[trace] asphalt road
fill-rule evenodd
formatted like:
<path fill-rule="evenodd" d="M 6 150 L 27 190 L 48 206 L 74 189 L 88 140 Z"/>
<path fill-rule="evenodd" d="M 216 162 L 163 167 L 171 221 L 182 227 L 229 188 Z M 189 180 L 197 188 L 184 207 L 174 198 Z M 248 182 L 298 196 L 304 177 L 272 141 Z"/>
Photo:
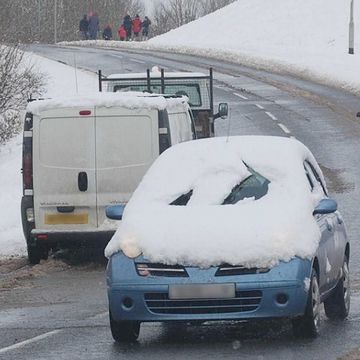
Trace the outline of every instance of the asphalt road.
<path fill-rule="evenodd" d="M 258 134 L 293 136 L 306 144 L 314 154 L 324 171 L 330 192 L 339 201 L 339 206 L 347 224 L 351 241 L 352 307 L 349 319 L 343 323 L 333 323 L 323 318 L 320 337 L 314 341 L 293 339 L 288 322 L 245 323 L 229 322 L 181 325 L 161 324 L 143 324 L 140 338 L 136 344 L 118 346 L 112 341 L 108 324 L 107 304 L 103 262 L 100 257 L 85 261 L 81 255 L 72 259 L 72 266 L 60 260 L 50 260 L 32 268 L 27 265 L 25 259 L 16 259 L 0 264 L 0 359 L 134 359 L 158 359 L 170 357 L 174 359 L 202 358 L 211 359 L 225 358 L 258 359 L 335 359 L 360 346 L 360 245 L 358 239 L 360 231 L 358 199 L 360 190 L 360 171 L 358 166 L 360 146 L 360 123 L 354 115 L 360 110 L 360 99 L 346 92 L 320 85 L 284 74 L 273 74 L 232 64 L 183 55 L 142 53 L 93 49 L 70 49 L 38 45 L 31 48 L 33 52 L 73 65 L 75 52 L 77 66 L 94 72 L 101 68 L 105 74 L 124 72 L 142 72 L 156 64 L 169 70 L 205 71 L 210 65 L 214 67 L 215 81 L 215 102 L 228 102 L 230 106 L 229 120 L 216 120 L 216 135 Z"/>

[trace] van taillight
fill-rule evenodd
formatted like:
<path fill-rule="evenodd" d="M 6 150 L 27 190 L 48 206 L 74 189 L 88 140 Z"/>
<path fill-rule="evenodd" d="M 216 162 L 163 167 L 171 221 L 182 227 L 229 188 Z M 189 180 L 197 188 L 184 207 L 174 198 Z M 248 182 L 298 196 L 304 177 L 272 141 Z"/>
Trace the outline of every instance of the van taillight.
<path fill-rule="evenodd" d="M 91 111 L 89 110 L 83 110 L 79 112 L 79 115 L 84 116 L 86 116 L 91 115 Z"/>
<path fill-rule="evenodd" d="M 33 176 L 32 159 L 32 155 L 29 153 L 24 155 L 23 164 L 23 178 L 24 188 L 27 189 L 32 189 L 33 183 Z"/>

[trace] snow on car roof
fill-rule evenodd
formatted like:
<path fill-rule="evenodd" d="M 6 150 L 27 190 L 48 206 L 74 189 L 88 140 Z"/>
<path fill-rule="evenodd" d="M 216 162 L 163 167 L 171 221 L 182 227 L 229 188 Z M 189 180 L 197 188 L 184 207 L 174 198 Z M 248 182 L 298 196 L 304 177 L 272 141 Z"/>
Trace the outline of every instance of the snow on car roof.
<path fill-rule="evenodd" d="M 139 92 L 129 92 L 101 93 L 92 94 L 84 96 L 80 95 L 68 97 L 59 97 L 55 99 L 37 100 L 29 103 L 26 110 L 34 114 L 38 114 L 43 111 L 60 108 L 79 107 L 111 107 L 115 106 L 122 107 L 129 109 L 143 108 L 152 109 L 163 110 L 166 108 L 175 108 L 180 107 L 188 109 L 188 105 L 184 97 L 174 98 L 165 97 L 158 94 L 151 94 Z"/>
<path fill-rule="evenodd" d="M 141 251 L 149 261 L 205 267 L 226 263 L 236 265 L 267 267 L 275 265 L 282 260 L 286 261 L 296 256 L 305 258 L 313 256 L 320 238 L 320 230 L 312 214 L 315 207 L 324 195 L 318 185 L 312 193 L 304 171 L 303 161 L 307 160 L 311 162 L 322 178 L 322 173 L 311 153 L 304 145 L 295 139 L 260 136 L 235 136 L 237 137 L 204 139 L 175 145 L 163 153 L 155 162 L 145 176 L 126 207 L 120 226 L 105 250 L 107 257 L 122 249 L 125 253 Z M 259 199 L 249 198 L 232 205 L 221 205 L 234 187 L 250 175 L 248 166 L 270 181 L 267 194 Z M 192 191 L 192 195 L 186 206 L 169 205 L 178 197 Z"/>

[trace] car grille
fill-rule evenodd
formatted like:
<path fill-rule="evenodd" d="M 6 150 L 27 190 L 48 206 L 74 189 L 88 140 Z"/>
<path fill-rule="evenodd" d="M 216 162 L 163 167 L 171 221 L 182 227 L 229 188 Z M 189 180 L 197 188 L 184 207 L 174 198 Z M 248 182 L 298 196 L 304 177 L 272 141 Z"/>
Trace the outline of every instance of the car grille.
<path fill-rule="evenodd" d="M 208 314 L 225 313 L 246 312 L 255 311 L 259 306 L 262 296 L 262 291 L 256 290 L 250 291 L 237 291 L 235 297 L 230 299 L 215 299 L 177 300 L 169 299 L 168 293 L 145 293 L 145 301 L 148 308 L 151 312 L 159 314 Z"/>
<path fill-rule="evenodd" d="M 188 274 L 183 266 L 173 265 L 169 265 L 154 263 L 136 263 L 136 267 L 137 273 L 141 276 L 145 276 L 152 275 L 150 276 L 183 277 L 188 277 Z"/>
<path fill-rule="evenodd" d="M 234 266 L 225 264 L 218 267 L 218 269 L 215 274 L 215 276 L 228 276 L 245 275 L 256 274 L 265 273 L 269 271 L 269 269 L 267 268 L 259 268 L 253 267 L 255 268 L 249 268 L 242 266 Z"/>

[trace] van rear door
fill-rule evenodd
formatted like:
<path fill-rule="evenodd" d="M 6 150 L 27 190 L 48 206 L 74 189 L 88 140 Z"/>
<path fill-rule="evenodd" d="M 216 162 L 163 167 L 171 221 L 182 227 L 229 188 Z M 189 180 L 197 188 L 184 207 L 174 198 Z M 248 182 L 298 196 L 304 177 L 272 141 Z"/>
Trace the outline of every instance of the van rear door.
<path fill-rule="evenodd" d="M 97 226 L 95 170 L 95 125 L 94 108 L 62 108 L 54 110 L 49 110 L 41 113 L 41 117 L 35 116 L 33 132 L 34 139 L 33 158 L 35 220 L 37 229 L 66 230 L 94 230 Z"/>
<path fill-rule="evenodd" d="M 147 170 L 153 162 L 159 155 L 158 111 L 147 109 L 129 109 L 118 107 L 104 108 L 106 107 L 97 107 L 95 124 L 96 134 L 96 172 L 98 219 L 98 224 L 100 228 L 107 227 L 108 220 L 106 219 L 105 208 L 110 205 L 127 203 L 136 188 Z"/>

